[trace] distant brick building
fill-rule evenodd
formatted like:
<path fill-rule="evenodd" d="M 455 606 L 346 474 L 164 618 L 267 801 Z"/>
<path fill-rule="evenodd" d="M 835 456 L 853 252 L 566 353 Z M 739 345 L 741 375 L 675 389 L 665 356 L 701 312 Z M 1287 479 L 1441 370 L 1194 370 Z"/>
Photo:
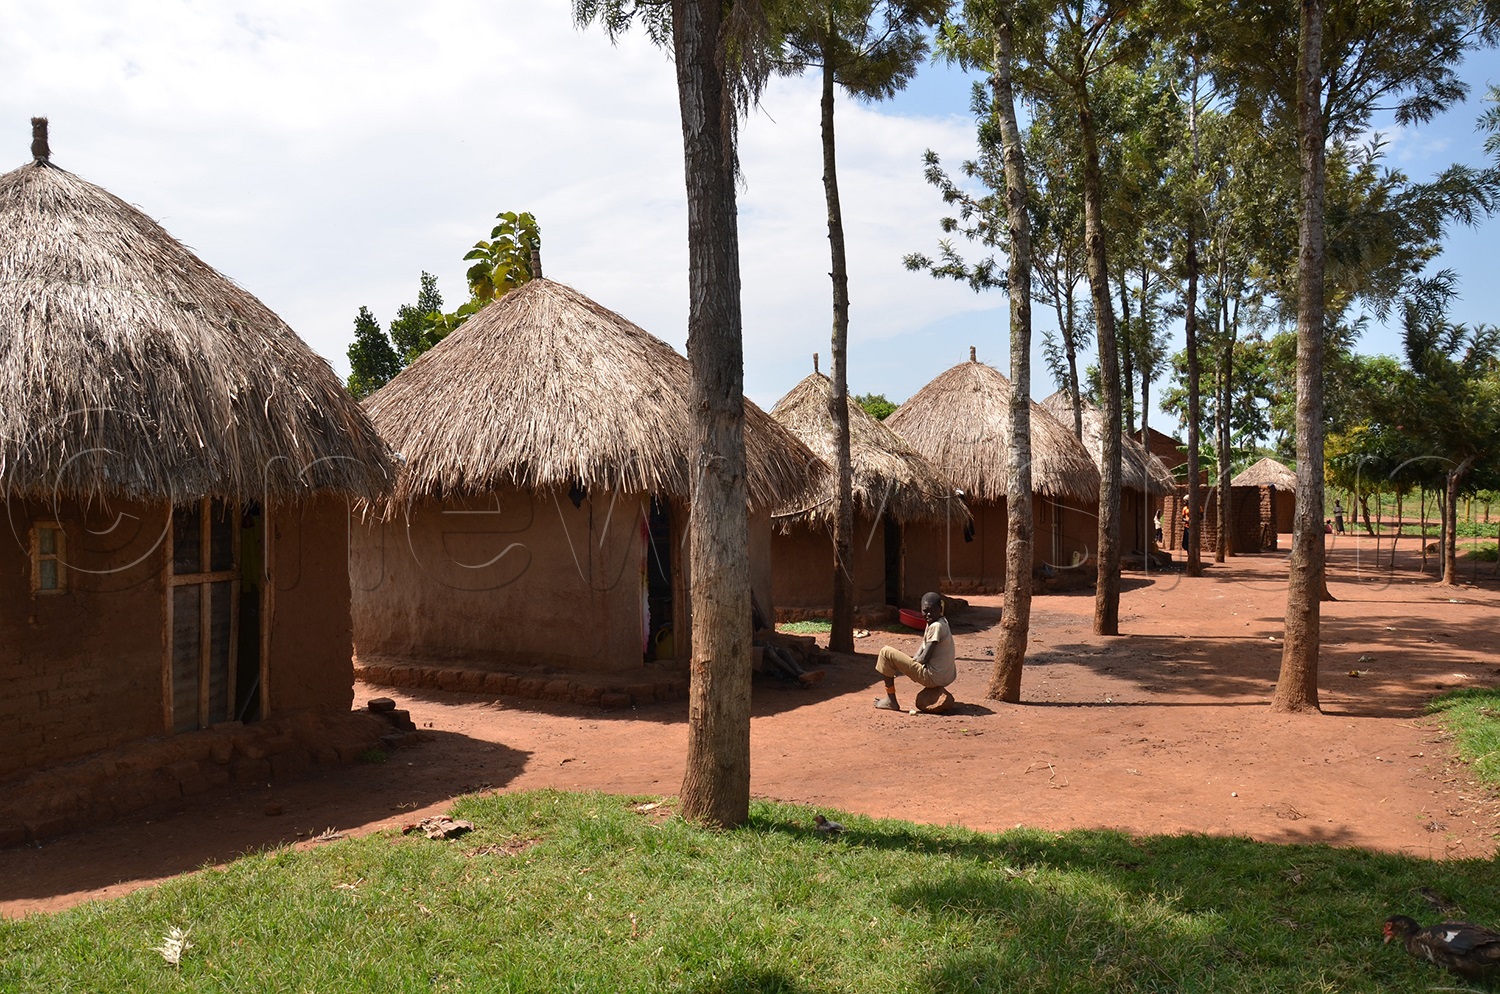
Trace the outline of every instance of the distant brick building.
<path fill-rule="evenodd" d="M 1184 473 L 1179 469 L 1187 463 L 1186 443 L 1152 428 L 1134 433 L 1135 439 L 1145 445 L 1150 452 L 1157 457 L 1180 479 L 1184 477 Z"/>

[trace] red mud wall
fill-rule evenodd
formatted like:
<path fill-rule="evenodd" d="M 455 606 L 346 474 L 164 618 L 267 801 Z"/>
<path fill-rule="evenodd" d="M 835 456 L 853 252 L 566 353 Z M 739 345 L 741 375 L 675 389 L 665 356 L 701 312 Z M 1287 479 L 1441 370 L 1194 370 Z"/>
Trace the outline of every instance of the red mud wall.
<path fill-rule="evenodd" d="M 355 648 L 362 664 L 379 657 L 430 662 L 456 662 L 486 670 L 546 666 L 585 671 L 614 671 L 642 666 L 641 570 L 643 561 L 642 520 L 646 499 L 638 495 L 600 495 L 586 498 L 575 508 L 566 494 L 556 495 L 507 488 L 481 499 L 421 505 L 389 522 L 357 523 L 349 557 Z M 679 565 L 686 563 L 686 547 L 673 549 Z"/>
<path fill-rule="evenodd" d="M 96 751 L 163 732 L 162 676 L 164 656 L 161 578 L 166 508 L 123 502 L 88 511 L 68 501 L 56 507 L 11 500 L 5 504 L 9 526 L 0 536 L 0 742 L 0 779 L 75 759 Z M 30 534 L 35 521 L 57 522 L 63 526 L 65 593 L 32 594 Z"/>
<path fill-rule="evenodd" d="M 346 501 L 331 497 L 321 497 L 301 505 L 278 510 L 273 515 L 274 543 L 271 562 L 274 588 L 268 681 L 271 713 L 308 708 L 348 710 L 353 700 L 352 627 L 350 611 L 349 536 L 352 520 Z"/>
<path fill-rule="evenodd" d="M 771 536 L 772 575 L 777 607 L 831 611 L 834 551 L 830 524 L 798 522 L 790 525 L 785 533 L 778 525 Z M 857 516 L 852 546 L 854 601 L 858 607 L 885 604 L 885 527 L 864 516 Z"/>

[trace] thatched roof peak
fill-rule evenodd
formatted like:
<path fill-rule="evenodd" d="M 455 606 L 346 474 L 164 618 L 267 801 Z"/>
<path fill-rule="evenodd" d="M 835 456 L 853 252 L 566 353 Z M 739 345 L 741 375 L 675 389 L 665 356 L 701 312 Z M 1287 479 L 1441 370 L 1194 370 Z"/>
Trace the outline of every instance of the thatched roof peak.
<path fill-rule="evenodd" d="M 849 419 L 854 502 L 857 513 L 888 514 L 897 521 L 940 521 L 955 517 L 966 520 L 969 515 L 962 501 L 953 500 L 953 487 L 931 463 L 850 397 L 846 397 Z M 773 407 L 771 415 L 791 430 L 830 468 L 819 482 L 813 505 L 783 508 L 785 516 L 828 521 L 835 511 L 837 451 L 835 430 L 829 404 L 834 384 L 828 377 L 816 371 L 803 379 Z"/>
<path fill-rule="evenodd" d="M 980 501 L 997 501 L 1006 497 L 1006 464 L 1009 447 L 1009 408 L 1013 391 L 1011 383 L 997 370 L 972 358 L 940 374 L 899 407 L 884 423 L 937 466 L 953 484 Z M 1096 499 L 1100 480 L 1092 459 L 1076 437 L 1035 401 L 1030 404 L 1033 490 L 1044 494 L 1072 497 L 1084 501 Z"/>
<path fill-rule="evenodd" d="M 369 423 L 328 365 L 259 300 L 210 267 L 141 211 L 50 162 L 45 119 L 36 119 L 32 162 L 0 177 L 0 491 L 7 495 L 53 495 L 89 499 L 116 496 L 184 501 L 210 495 L 236 499 L 283 500 L 317 490 L 356 497 L 377 497 L 390 474 L 387 454 Z"/>
<path fill-rule="evenodd" d="M 1121 484 L 1123 488 L 1144 492 L 1152 496 L 1163 496 L 1176 492 L 1176 481 L 1164 464 L 1139 442 L 1127 434 L 1121 433 Z M 1084 445 L 1095 460 L 1096 467 L 1102 468 L 1104 452 L 1104 414 L 1097 406 L 1086 400 L 1081 400 L 1080 407 Z M 1057 391 L 1039 403 L 1065 425 L 1073 424 L 1073 407 L 1068 395 L 1065 391 Z"/>
<path fill-rule="evenodd" d="M 1264 457 L 1232 478 L 1231 486 L 1257 486 L 1268 485 L 1290 492 L 1295 492 L 1297 484 L 1296 474 L 1290 467 L 1270 457 Z"/>
<path fill-rule="evenodd" d="M 50 148 L 48 136 L 48 119 L 44 117 L 32 117 L 31 122 L 33 135 L 32 139 L 31 150 L 34 162 L 50 162 Z"/>
<path fill-rule="evenodd" d="M 481 494 L 504 484 L 536 489 L 615 489 L 690 499 L 692 486 L 693 436 L 689 397 L 691 374 L 688 359 L 638 326 L 568 286 L 548 279 L 533 279 L 491 303 L 366 400 L 366 410 L 389 445 L 405 460 L 393 498 L 397 506 L 419 499 Z M 753 506 L 775 507 L 804 493 L 820 467 L 817 459 L 792 433 L 746 399 L 745 406 L 749 497 Z"/>

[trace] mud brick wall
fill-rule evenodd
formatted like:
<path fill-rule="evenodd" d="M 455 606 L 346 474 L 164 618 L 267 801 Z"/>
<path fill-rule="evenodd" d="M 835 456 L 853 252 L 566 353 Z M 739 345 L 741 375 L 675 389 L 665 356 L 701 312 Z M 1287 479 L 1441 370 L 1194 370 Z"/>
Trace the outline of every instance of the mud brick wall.
<path fill-rule="evenodd" d="M 1258 486 L 1231 487 L 1231 548 L 1233 552 L 1248 553 L 1275 550 L 1277 546 L 1274 518 L 1273 488 Z M 1218 536 L 1217 518 L 1218 510 L 1218 488 L 1200 492 L 1204 500 L 1204 508 L 1201 515 L 1203 534 L 1199 547 L 1206 553 L 1216 547 Z M 1182 550 L 1182 537 L 1181 509 L 1186 500 L 1185 493 L 1165 497 L 1163 519 L 1169 548 Z"/>
<path fill-rule="evenodd" d="M 165 524 L 165 509 L 120 502 L 105 518 L 97 508 L 86 518 L 76 505 L 10 501 L 6 506 L 14 536 L 0 543 L 0 742 L 0 781 L 23 770 L 38 769 L 160 732 L 163 725 L 161 551 L 158 542 Z M 64 528 L 64 593 L 32 593 L 30 535 L 36 522 L 56 522 Z"/>
<path fill-rule="evenodd" d="M 1277 520 L 1276 493 L 1275 488 L 1270 486 L 1260 486 L 1255 488 L 1258 493 L 1259 531 L 1259 547 L 1261 551 L 1272 551 L 1278 548 L 1278 534 L 1279 528 Z"/>

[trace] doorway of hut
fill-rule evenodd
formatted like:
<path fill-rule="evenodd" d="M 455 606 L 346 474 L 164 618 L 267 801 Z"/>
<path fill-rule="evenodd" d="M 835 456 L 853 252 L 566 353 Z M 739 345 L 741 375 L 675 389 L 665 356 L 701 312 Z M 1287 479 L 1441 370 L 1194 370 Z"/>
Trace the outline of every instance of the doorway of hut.
<path fill-rule="evenodd" d="M 650 499 L 647 520 L 646 563 L 646 632 L 645 661 L 674 659 L 676 655 L 673 627 L 674 606 L 672 519 L 668 503 L 655 497 Z"/>
<path fill-rule="evenodd" d="M 263 517 L 257 506 L 244 513 L 238 505 L 216 498 L 206 498 L 173 508 L 167 576 L 167 725 L 172 732 L 192 731 L 234 718 L 253 721 L 259 714 L 262 631 L 260 601 L 263 573 Z M 251 550 L 251 584 L 244 584 L 246 533 Z M 256 607 L 245 617 L 243 587 L 248 585 Z M 241 651 L 247 656 L 242 667 Z"/>
<path fill-rule="evenodd" d="M 900 525 L 887 516 L 884 520 L 884 552 L 885 604 L 893 606 L 901 607 L 902 579 L 902 531 Z"/>
<path fill-rule="evenodd" d="M 266 574 L 266 531 L 261 505 L 256 501 L 242 506 L 240 515 L 238 625 L 236 648 L 234 718 L 243 721 L 254 721 L 261 717 L 263 662 L 262 650 L 265 633 L 262 623 L 263 592 Z"/>

